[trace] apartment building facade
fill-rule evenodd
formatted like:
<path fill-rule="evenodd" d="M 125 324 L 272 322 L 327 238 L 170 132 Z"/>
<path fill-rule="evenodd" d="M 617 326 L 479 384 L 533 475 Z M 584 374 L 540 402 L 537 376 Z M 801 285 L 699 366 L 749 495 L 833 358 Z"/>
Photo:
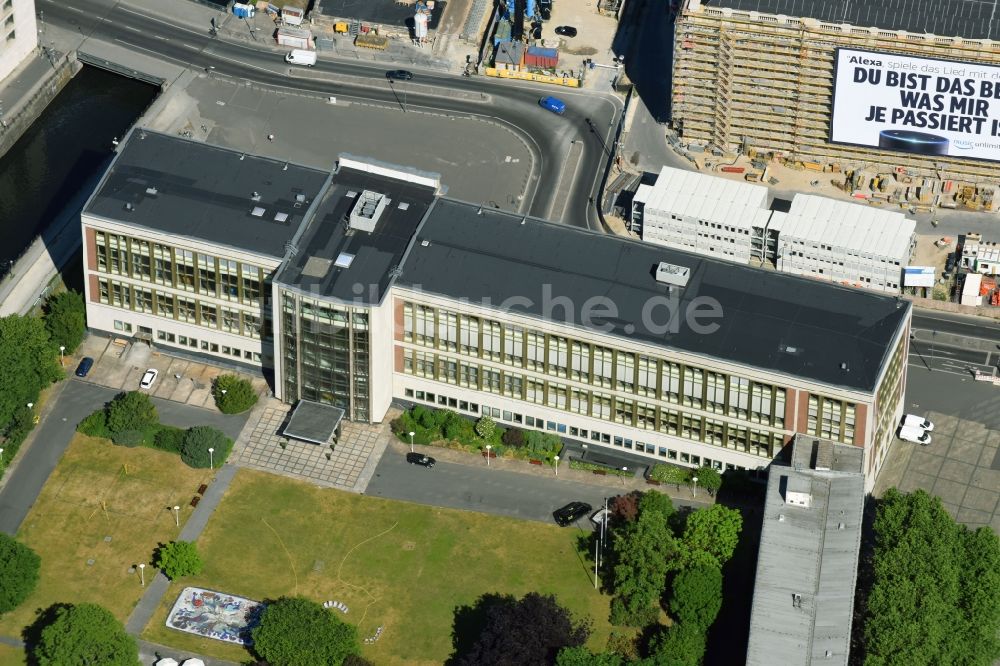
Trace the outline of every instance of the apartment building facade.
<path fill-rule="evenodd" d="M 35 12 L 35 4 L 33 0 L 0 0 L 0 81 L 2 81 L 14 71 L 38 47 L 38 30 Z"/>
<path fill-rule="evenodd" d="M 164 135 L 132 133 L 83 213 L 89 325 L 112 335 L 132 335 L 158 346 L 233 359 L 273 372 L 275 394 L 287 402 L 309 401 L 341 407 L 351 420 L 381 422 L 394 400 L 451 409 L 473 418 L 487 414 L 505 426 L 538 429 L 599 448 L 627 450 L 653 460 L 719 468 L 762 469 L 800 431 L 862 448 L 872 484 L 886 452 L 902 409 L 910 304 L 872 293 L 760 270 L 623 238 L 588 232 L 445 198 L 437 176 L 342 156 L 333 175 L 285 165 Z M 663 264 L 683 270 L 683 280 L 667 283 L 657 277 Z M 138 178 L 137 166 L 155 156 L 156 160 Z M 274 216 L 287 210 L 290 216 L 275 225 Z M 248 171 L 218 177 L 234 166 Z"/>

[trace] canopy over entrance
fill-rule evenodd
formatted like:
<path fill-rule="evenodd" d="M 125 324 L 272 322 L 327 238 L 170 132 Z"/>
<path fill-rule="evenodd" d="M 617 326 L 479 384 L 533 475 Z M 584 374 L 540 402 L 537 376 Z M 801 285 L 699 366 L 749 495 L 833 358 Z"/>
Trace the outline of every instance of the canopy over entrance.
<path fill-rule="evenodd" d="M 285 436 L 294 439 L 320 444 L 327 444 L 337 433 L 341 422 L 345 414 L 344 410 L 340 408 L 307 400 L 300 400 L 294 409 L 290 418 L 283 432 Z"/>

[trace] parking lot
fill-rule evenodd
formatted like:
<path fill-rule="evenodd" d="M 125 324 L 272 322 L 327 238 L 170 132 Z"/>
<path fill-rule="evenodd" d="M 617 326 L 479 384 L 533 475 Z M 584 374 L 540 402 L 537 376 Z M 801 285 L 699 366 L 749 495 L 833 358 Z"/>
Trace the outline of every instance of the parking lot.
<path fill-rule="evenodd" d="M 894 486 L 905 492 L 922 489 L 941 498 L 947 511 L 960 522 L 970 527 L 990 526 L 1000 534 L 1000 508 L 997 503 L 1000 496 L 1000 430 L 989 429 L 985 425 L 934 412 L 926 415 L 934 424 L 931 445 L 924 446 L 895 439 L 873 493 L 879 497 L 889 488 Z"/>
<path fill-rule="evenodd" d="M 170 355 L 144 343 L 129 343 L 123 338 L 109 339 L 99 335 L 89 335 L 77 352 L 76 362 L 81 357 L 92 357 L 96 362 L 84 380 L 107 387 L 124 390 L 138 390 L 141 378 L 147 369 L 154 368 L 159 372 L 156 380 L 147 392 L 155 397 L 195 406 L 214 409 L 214 400 L 211 393 L 212 381 L 221 374 L 238 374 L 251 381 L 258 395 L 267 395 L 268 387 L 264 379 L 247 372 L 237 372 L 213 365 Z"/>

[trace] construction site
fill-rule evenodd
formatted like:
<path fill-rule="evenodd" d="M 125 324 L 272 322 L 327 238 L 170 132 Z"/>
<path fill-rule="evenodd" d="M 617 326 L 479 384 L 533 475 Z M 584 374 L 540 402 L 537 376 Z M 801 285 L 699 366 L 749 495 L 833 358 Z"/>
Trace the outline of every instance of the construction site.
<path fill-rule="evenodd" d="M 776 0 L 767 4 L 774 14 L 758 13 L 756 0 L 718 0 L 705 7 L 700 0 L 686 0 L 676 16 L 671 120 L 678 150 L 700 165 L 739 164 L 746 180 L 776 184 L 775 170 L 807 173 L 810 185 L 830 185 L 855 198 L 876 205 L 898 207 L 914 212 L 933 212 L 940 208 L 996 211 L 997 164 L 985 159 L 965 159 L 943 154 L 920 154 L 831 141 L 831 125 L 836 75 L 835 58 L 840 48 L 1000 66 L 1000 42 L 984 39 L 996 27 L 989 11 L 983 16 L 966 0 L 946 0 L 929 12 L 923 0 L 904 0 L 891 10 L 883 6 L 854 3 L 838 8 L 820 0 Z"/>

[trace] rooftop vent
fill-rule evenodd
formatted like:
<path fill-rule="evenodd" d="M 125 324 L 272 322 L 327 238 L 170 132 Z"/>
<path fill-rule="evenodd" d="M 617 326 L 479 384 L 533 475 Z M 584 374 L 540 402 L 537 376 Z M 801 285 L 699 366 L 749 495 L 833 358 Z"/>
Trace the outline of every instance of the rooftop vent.
<path fill-rule="evenodd" d="M 811 496 L 812 484 L 810 480 L 801 476 L 793 476 L 788 479 L 785 494 L 785 500 L 787 504 L 798 506 L 807 507 L 811 506 Z"/>
<path fill-rule="evenodd" d="M 343 268 L 349 268 L 351 265 L 355 257 L 355 255 L 345 252 L 341 252 L 338 256 L 334 263 L 336 267 Z"/>
<path fill-rule="evenodd" d="M 409 203 L 405 202 L 399 202 L 398 207 L 398 209 L 404 211 L 408 210 L 409 206 Z"/>
<path fill-rule="evenodd" d="M 356 203 L 349 216 L 349 228 L 369 232 L 373 232 L 382 214 L 389 203 L 389 198 L 377 192 L 364 190 L 358 198 Z"/>
<path fill-rule="evenodd" d="M 660 262 L 656 270 L 656 281 L 671 286 L 683 287 L 687 285 L 690 277 L 690 269 L 687 267 L 676 265 L 665 262 Z"/>
<path fill-rule="evenodd" d="M 350 190 L 344 195 L 348 198 L 353 198 L 357 197 L 357 192 L 353 191 L 354 190 Z"/>
<path fill-rule="evenodd" d="M 274 221 L 278 223 L 283 223 L 287 222 L 288 218 L 288 214 L 284 212 L 277 212 L 274 217 Z"/>
<path fill-rule="evenodd" d="M 156 196 L 158 193 L 157 187 L 150 187 L 146 188 L 145 192 L 147 193 L 145 194 L 152 196 Z"/>
<path fill-rule="evenodd" d="M 838 530 L 844 530 L 845 528 L 845 523 L 843 522 L 839 522 L 838 525 Z"/>
<path fill-rule="evenodd" d="M 240 156 L 240 161 L 246 160 L 245 159 L 246 156 L 245 153 L 242 153 Z"/>
<path fill-rule="evenodd" d="M 784 514 L 779 514 L 778 519 L 779 522 L 783 522 L 785 521 L 785 517 Z"/>
<path fill-rule="evenodd" d="M 840 362 L 840 369 L 849 372 L 849 367 L 847 363 L 846 362 L 842 362 L 841 364 Z"/>
<path fill-rule="evenodd" d="M 793 593 L 792 597 L 793 607 L 796 608 L 802 608 L 802 598 L 801 594 Z"/>
<path fill-rule="evenodd" d="M 265 208 L 261 207 L 254 207 L 251 213 L 253 217 L 263 217 L 263 216 L 265 212 Z"/>
<path fill-rule="evenodd" d="M 253 191 L 251 195 L 251 200 L 256 202 L 261 200 L 261 196 L 259 192 L 255 191 Z"/>
<path fill-rule="evenodd" d="M 134 207 L 132 203 L 128 202 L 127 201 L 124 205 L 124 209 L 127 211 L 133 211 Z"/>
<path fill-rule="evenodd" d="M 421 245 L 422 247 L 426 247 L 430 246 L 430 242 L 427 240 L 425 239 L 421 241 Z"/>
<path fill-rule="evenodd" d="M 306 203 L 306 199 L 305 195 L 300 193 L 301 194 L 296 194 L 295 201 L 293 205 L 296 208 L 300 208 Z"/>

